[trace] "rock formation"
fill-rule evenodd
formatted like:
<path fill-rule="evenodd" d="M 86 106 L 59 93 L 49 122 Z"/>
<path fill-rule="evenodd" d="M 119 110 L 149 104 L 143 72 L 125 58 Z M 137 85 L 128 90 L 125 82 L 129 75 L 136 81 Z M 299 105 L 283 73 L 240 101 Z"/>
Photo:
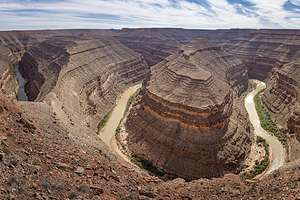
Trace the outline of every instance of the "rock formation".
<path fill-rule="evenodd" d="M 300 108 L 300 64 L 299 60 L 284 65 L 282 68 L 275 70 L 271 79 L 269 82 L 269 86 L 265 93 L 264 92 L 263 100 L 269 111 L 271 111 L 273 117 L 282 127 L 287 128 L 289 133 L 297 136 L 299 142 L 300 128 L 299 130 L 300 120 L 299 118 L 300 114 L 299 110 Z"/>
<path fill-rule="evenodd" d="M 280 117 L 280 121 L 286 121 L 286 117 L 294 111 L 295 107 L 299 107 L 300 97 L 299 99 L 300 89 L 300 62 L 292 62 L 285 65 L 279 69 L 275 69 L 270 81 L 269 82 L 270 85 L 266 91 L 263 99 L 269 110 L 274 113 L 274 117 Z"/>
<path fill-rule="evenodd" d="M 224 49 L 230 53 L 235 55 L 242 60 L 246 67 L 244 70 L 247 75 L 244 77 L 247 79 L 255 78 L 256 79 L 267 80 L 267 88 L 262 99 L 270 112 L 274 120 L 284 128 L 289 128 L 288 132 L 294 133 L 296 129 L 290 129 L 290 128 L 298 125 L 295 121 L 297 114 L 298 113 L 293 111 L 299 109 L 300 72 L 299 67 L 300 43 L 300 31 L 296 30 L 258 30 L 251 33 L 249 36 L 230 41 L 224 45 Z M 248 83 L 240 81 L 239 84 Z M 289 120 L 290 116 L 293 118 Z"/>
<path fill-rule="evenodd" d="M 146 77 L 143 88 L 129 116 L 127 123 L 129 147 L 134 154 L 150 161 L 155 165 L 169 173 L 190 179 L 201 177 L 220 176 L 228 172 L 238 172 L 240 164 L 247 155 L 250 148 L 250 132 L 242 102 L 236 95 L 246 90 L 248 78 L 266 79 L 268 87 L 263 97 L 264 104 L 272 111 L 272 117 L 300 140 L 299 81 L 299 31 L 293 30 L 195 30 L 173 29 L 125 29 L 120 31 L 100 30 L 20 31 L 0 32 L 0 172 L 0 199 L 146 199 L 150 198 L 157 199 L 252 199 L 299 199 L 299 160 L 289 164 L 287 173 L 282 170 L 258 182 L 244 184 L 238 176 L 228 175 L 210 180 L 202 179 L 189 182 L 179 179 L 165 182 L 138 170 L 114 156 L 96 134 L 96 127 L 98 120 L 112 108 L 118 94 L 126 87 Z M 19 63 L 22 74 L 27 79 L 26 92 L 32 102 L 17 102 L 2 95 L 15 97 L 18 85 L 14 67 Z M 215 45 L 208 45 L 203 41 L 197 41 L 190 45 L 179 47 L 198 37 L 206 38 Z M 147 76 L 148 68 L 142 57 L 151 65 L 155 65 Z"/>
<path fill-rule="evenodd" d="M 298 105 L 295 109 L 297 109 L 293 111 L 289 118 L 287 122 L 287 127 L 289 131 L 290 134 L 295 134 L 298 141 L 300 141 L 300 110 Z"/>
<path fill-rule="evenodd" d="M 32 102 L 31 115 L 10 100 L 4 99 L 1 95 L 0 100 L 0 168 L 1 172 L 0 177 L 0 199 L 20 199 L 24 200 L 41 199 L 137 199 L 179 199 L 183 198 L 205 200 L 232 199 L 232 200 L 265 198 L 266 199 L 279 199 L 283 196 L 290 200 L 299 198 L 300 188 L 298 183 L 300 177 L 299 164 L 292 170 L 279 172 L 268 178 L 255 182 L 243 183 L 238 176 L 228 176 L 211 180 L 201 179 L 190 182 L 179 179 L 165 182 L 135 170 L 124 162 L 110 159 L 101 149 L 93 148 L 85 144 L 79 145 L 66 136 L 66 131 L 57 123 L 53 123 L 54 118 L 46 112 L 38 113 L 33 109 L 38 103 Z"/>
<path fill-rule="evenodd" d="M 182 44 L 186 44 L 197 38 L 205 38 L 214 43 L 221 43 L 230 40 L 242 37 L 250 34 L 254 30 L 240 29 L 218 30 L 191 30 L 183 29 L 161 28 L 157 28 L 155 29 L 122 29 L 121 31 L 112 33 L 114 36 L 116 38 L 125 45 L 137 52 L 142 54 L 149 66 L 155 65 L 164 59 L 172 54 L 177 52 Z"/>
<path fill-rule="evenodd" d="M 53 36 L 32 47 L 24 53 L 20 62 L 20 70 L 27 81 L 26 90 L 30 101 L 45 101 L 57 108 L 60 107 L 57 112 L 62 112 L 66 114 L 72 123 L 82 123 L 88 126 L 96 127 L 99 121 L 113 106 L 117 95 L 127 86 L 143 79 L 148 70 L 147 66 L 140 55 L 127 48 L 117 41 L 112 38 L 104 36 L 95 38 L 80 36 L 68 35 L 63 37 Z"/>
<path fill-rule="evenodd" d="M 23 32 L 1 32 L 0 35 L 0 92 L 8 96 L 14 97 L 16 94 L 17 82 L 15 76 L 15 66 L 22 55 L 36 40 L 29 35 Z"/>
<path fill-rule="evenodd" d="M 224 47 L 228 52 L 233 54 L 242 59 L 246 66 L 249 74 L 249 78 L 264 79 L 268 77 L 270 72 L 275 68 L 280 68 L 282 65 L 292 61 L 297 52 L 297 49 L 299 49 L 299 39 L 300 31 L 293 31 L 285 30 L 287 31 L 275 30 L 256 30 L 250 34 L 246 37 L 238 38 L 227 42 Z"/>
<path fill-rule="evenodd" d="M 189 45 L 186 45 L 177 53 L 169 57 L 151 69 L 151 75 L 145 83 L 138 102 L 132 110 L 126 123 L 128 134 L 128 148 L 135 156 L 149 161 L 154 165 L 167 173 L 189 179 L 194 179 L 202 177 L 214 177 L 221 176 L 227 172 L 236 172 L 244 158 L 248 155 L 251 146 L 250 129 L 242 108 L 238 109 L 238 100 L 234 98 L 235 93 L 230 87 L 230 83 L 234 78 L 232 71 L 241 64 L 239 60 L 225 53 L 218 47 L 209 45 L 203 40 L 198 40 Z"/>

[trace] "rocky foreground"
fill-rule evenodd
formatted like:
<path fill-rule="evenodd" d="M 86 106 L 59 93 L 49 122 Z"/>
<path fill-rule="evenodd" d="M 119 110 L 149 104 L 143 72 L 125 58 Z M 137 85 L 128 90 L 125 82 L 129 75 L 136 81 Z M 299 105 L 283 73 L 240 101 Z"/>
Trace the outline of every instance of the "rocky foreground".
<path fill-rule="evenodd" d="M 217 199 L 295 199 L 300 198 L 299 194 L 300 190 L 299 183 L 300 177 L 299 168 L 290 169 L 284 172 L 279 172 L 257 183 L 243 183 L 238 176 L 227 176 L 213 180 L 203 179 L 187 182 L 182 179 L 176 179 L 172 181 L 163 182 L 157 178 L 149 176 L 145 173 L 138 173 L 125 163 L 119 161 L 105 153 L 105 148 L 100 149 L 89 146 L 80 146 L 67 136 L 66 132 L 62 127 L 55 123 L 54 117 L 44 115 L 34 118 L 23 112 L 21 107 L 8 99 L 1 97 L 0 104 L 1 127 L 0 132 L 1 143 L 0 166 L 1 171 L 0 180 L 1 189 L 0 194 L 0 199 L 110 199 Z M 37 110 L 31 110 L 36 114 Z"/>
<path fill-rule="evenodd" d="M 216 31 L 171 29 L 127 29 L 119 31 L 97 30 L 88 30 L 0 32 L 0 141 L 0 168 L 1 172 L 0 187 L 1 199 L 176 199 L 297 199 L 300 192 L 298 143 L 299 137 L 299 78 L 298 65 L 300 32 L 292 30 L 220 30 Z M 186 182 L 181 178 L 165 182 L 144 172 L 137 171 L 128 164 L 117 158 L 99 138 L 96 133 L 98 123 L 113 107 L 117 96 L 126 88 L 145 79 L 139 101 L 130 114 L 128 130 L 132 132 L 131 139 L 131 149 L 171 173 L 187 178 L 209 177 L 220 176 L 229 172 L 238 172 L 242 161 L 247 155 L 250 145 L 250 130 L 239 94 L 246 90 L 249 78 L 266 79 L 268 87 L 263 97 L 263 101 L 270 110 L 273 119 L 279 123 L 284 133 L 291 136 L 291 158 L 296 161 L 287 164 L 282 170 L 256 183 L 242 182 L 236 175 L 226 175 L 220 178 L 202 179 Z M 18 86 L 15 70 L 17 65 L 26 80 L 25 91 L 31 102 L 16 102 Z M 180 48 L 198 37 L 206 37 L 213 46 L 205 45 L 204 40 Z M 185 166 L 179 164 L 175 154 L 185 161 Z M 201 154 L 211 166 L 195 157 Z M 155 65 L 149 74 L 149 65 Z M 157 146 L 164 152 L 154 151 Z M 142 149 L 152 153 L 145 155 Z M 202 168 L 196 169 L 196 161 Z M 134 119 L 142 121 L 137 124 Z"/>

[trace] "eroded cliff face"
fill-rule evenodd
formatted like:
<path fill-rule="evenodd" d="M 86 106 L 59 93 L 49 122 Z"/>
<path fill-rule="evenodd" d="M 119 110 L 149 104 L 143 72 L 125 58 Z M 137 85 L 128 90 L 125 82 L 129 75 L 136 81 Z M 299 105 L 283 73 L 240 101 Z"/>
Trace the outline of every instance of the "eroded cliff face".
<path fill-rule="evenodd" d="M 262 100 L 269 110 L 274 120 L 283 128 L 287 128 L 287 132 L 294 133 L 297 128 L 297 112 L 293 110 L 299 109 L 299 89 L 300 73 L 299 66 L 300 44 L 300 31 L 296 30 L 258 30 L 249 35 L 251 37 L 246 37 L 231 41 L 225 44 L 224 48 L 228 53 L 233 54 L 240 58 L 247 67 L 243 69 L 247 74 L 246 79 L 256 78 L 255 79 L 267 80 L 267 88 L 263 96 Z M 239 84 L 243 84 L 242 80 Z"/>
<path fill-rule="evenodd" d="M 116 38 L 125 45 L 137 52 L 142 54 L 149 66 L 152 66 L 162 61 L 167 57 L 177 52 L 180 46 L 188 43 L 197 38 L 205 38 L 214 43 L 222 43 L 234 39 L 249 35 L 254 30 L 241 29 L 219 30 L 193 30 L 165 28 L 156 28 L 154 29 L 122 29 L 121 31 L 112 33 L 114 36 Z"/>
<path fill-rule="evenodd" d="M 79 122 L 90 123 L 91 126 L 95 126 L 98 122 L 98 120 L 94 120 L 102 117 L 111 110 L 115 103 L 117 97 L 125 87 L 142 80 L 149 69 L 141 56 L 122 45 L 118 42 L 110 38 L 104 38 L 98 41 L 92 40 L 86 40 L 76 41 L 76 45 L 67 50 L 70 56 L 69 61 L 65 67 L 61 70 L 55 91 L 55 96 L 63 105 L 65 111 L 74 114 L 70 117 Z"/>
<path fill-rule="evenodd" d="M 300 39 L 300 32 L 291 30 L 257 30 L 252 32 L 249 36 L 235 39 L 231 40 L 224 44 L 224 49 L 228 52 L 236 56 L 242 60 L 246 66 L 245 70 L 249 71 L 248 72 L 248 77 L 251 79 L 259 79 L 263 80 L 271 76 L 272 69 L 279 68 L 285 64 L 292 61 L 295 56 L 300 54 L 296 53 L 299 49 Z"/>
<path fill-rule="evenodd" d="M 1 198 L 33 199 L 38 198 L 94 198 L 107 199 L 124 198 L 143 199 L 148 198 L 195 199 L 214 199 L 269 198 L 274 199 L 284 197 L 294 199 L 299 197 L 299 164 L 291 171 L 287 173 L 279 172 L 268 178 L 255 183 L 241 183 L 239 177 L 229 175 L 225 177 L 210 180 L 202 179 L 189 182 L 179 179 L 165 182 L 135 170 L 130 165 L 117 160 L 95 134 L 95 127 L 99 118 L 111 109 L 117 95 L 123 88 L 141 79 L 149 70 L 140 56 L 108 36 L 110 31 L 90 30 L 64 30 L 60 31 L 16 32 L 0 33 L 0 85 L 1 89 L 0 102 L 0 167 L 2 172 L 1 183 Z M 263 99 L 267 105 L 275 101 L 274 116 L 287 122 L 289 133 L 299 135 L 299 74 L 297 58 L 297 31 L 270 31 L 259 36 L 248 36 L 241 40 L 236 38 L 244 36 L 244 31 L 229 30 L 211 31 L 193 31 L 194 37 L 186 31 L 155 30 L 156 34 L 172 39 L 160 40 L 159 36 L 152 48 L 151 44 L 153 35 L 141 34 L 131 34 L 127 42 L 133 44 L 132 49 L 147 56 L 147 61 L 163 62 L 153 68 L 146 80 L 138 102 L 133 108 L 127 123 L 127 128 L 131 134 L 128 139 L 130 147 L 136 154 L 150 160 L 157 166 L 170 173 L 189 178 L 220 176 L 225 173 L 238 171 L 239 165 L 249 151 L 250 143 L 249 129 L 242 103 L 237 97 L 236 93 L 245 90 L 248 77 L 253 78 L 271 76 L 266 93 Z M 17 85 L 13 68 L 20 60 L 23 67 L 23 73 L 29 80 L 27 92 L 32 99 L 40 102 L 13 103 L 11 99 L 1 97 L 2 93 L 14 96 Z M 228 44 L 224 47 L 199 45 L 195 47 L 185 47 L 178 54 L 178 45 L 188 42 L 198 34 L 220 44 L 230 39 L 232 47 Z M 174 55 L 164 60 L 165 56 Z"/>
<path fill-rule="evenodd" d="M 250 130 L 243 107 L 237 108 L 239 102 L 230 86 L 230 80 L 235 78 L 231 73 L 235 67 L 239 67 L 239 61 L 223 52 L 220 48 L 210 46 L 202 40 L 183 47 L 180 52 L 173 55 L 151 69 L 151 75 L 144 85 L 138 102 L 133 108 L 126 123 L 128 134 L 127 140 L 129 149 L 135 156 L 149 161 L 154 165 L 169 174 L 190 179 L 194 179 L 202 177 L 218 177 L 227 172 L 237 172 L 242 161 L 248 155 L 251 144 Z"/>
<path fill-rule="evenodd" d="M 241 181 L 239 177 L 230 175 L 209 180 L 203 179 L 187 182 L 182 179 L 177 179 L 165 182 L 157 178 L 135 170 L 125 162 L 109 158 L 103 151 L 106 147 L 92 147 L 83 143 L 74 143 L 71 138 L 67 136 L 66 130 L 53 120 L 53 116 L 49 115 L 49 111 L 37 112 L 35 105 L 40 103 L 32 103 L 31 115 L 10 100 L 0 97 L 0 147 L 1 159 L 0 168 L 1 188 L 0 199 L 7 199 L 13 198 L 25 200 L 54 198 L 55 199 L 70 199 L 74 198 L 81 199 L 147 199 L 151 198 L 160 199 L 184 199 L 182 198 L 205 200 L 231 199 L 235 200 L 246 199 L 279 199 L 284 196 L 288 199 L 298 199 L 300 191 L 299 182 L 300 176 L 299 165 L 287 172 L 279 172 L 274 175 L 260 181 L 246 183 Z M 95 142 L 96 137 L 92 140 Z"/>
<path fill-rule="evenodd" d="M 292 113 L 289 118 L 287 122 L 287 126 L 290 134 L 295 134 L 298 141 L 300 141 L 300 108 L 299 103 L 298 105 Z"/>
<path fill-rule="evenodd" d="M 275 114 L 281 114 L 287 117 L 293 110 L 290 106 L 295 106 L 299 101 L 299 96 L 300 66 L 299 62 L 295 62 L 284 65 L 282 68 L 274 70 L 273 76 L 269 82 L 270 86 L 266 91 L 263 99 L 266 104 L 271 112 Z"/>
<path fill-rule="evenodd" d="M 271 79 L 269 82 L 269 86 L 264 94 L 263 99 L 265 104 L 272 113 L 272 115 L 280 125 L 284 128 L 288 128 L 288 133 L 298 135 L 298 139 L 300 133 L 299 128 L 299 124 L 300 94 L 300 64 L 299 60 L 285 65 L 281 68 L 275 70 Z"/>
<path fill-rule="evenodd" d="M 66 50 L 66 45 L 71 45 L 75 43 L 68 41 L 62 41 L 58 39 L 49 39 L 38 44 L 29 49 L 22 57 L 19 63 L 20 70 L 23 76 L 28 82 L 25 86 L 25 90 L 30 101 L 41 101 L 56 85 L 61 68 L 68 62 L 69 56 Z"/>
<path fill-rule="evenodd" d="M 15 66 L 18 62 L 18 61 L 24 53 L 32 44 L 36 42 L 36 40 L 28 35 L 22 32 L 1 32 L 0 35 L 0 92 L 6 95 L 11 97 L 15 97 L 18 84 L 16 80 L 15 73 Z"/>
<path fill-rule="evenodd" d="M 100 36 L 96 38 L 90 37 L 69 35 L 64 37 L 54 36 L 30 48 L 23 56 L 20 62 L 21 72 L 28 81 L 26 85 L 26 91 L 30 101 L 44 101 L 51 105 L 57 113 L 62 113 L 61 117 L 74 124 L 78 123 L 95 129 L 99 121 L 105 114 L 111 110 L 117 97 L 124 88 L 132 84 L 142 80 L 149 69 L 142 57 L 112 38 L 107 36 Z"/>

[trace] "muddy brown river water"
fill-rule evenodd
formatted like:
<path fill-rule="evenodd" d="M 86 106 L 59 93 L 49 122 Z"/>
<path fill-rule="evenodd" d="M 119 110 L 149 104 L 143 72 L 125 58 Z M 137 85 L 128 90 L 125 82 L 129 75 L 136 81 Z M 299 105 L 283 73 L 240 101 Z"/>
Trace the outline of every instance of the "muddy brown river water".
<path fill-rule="evenodd" d="M 269 144 L 271 157 L 270 164 L 265 174 L 268 174 L 278 169 L 282 166 L 284 165 L 286 152 L 284 148 L 280 141 L 274 136 L 271 135 L 261 127 L 260 121 L 255 107 L 254 99 L 255 95 L 266 88 L 266 84 L 263 82 L 256 80 L 253 81 L 256 83 L 256 87 L 253 91 L 248 94 L 245 100 L 245 106 L 249 116 L 250 121 L 254 127 L 254 131 L 255 135 L 259 136 L 265 139 L 268 144 Z"/>

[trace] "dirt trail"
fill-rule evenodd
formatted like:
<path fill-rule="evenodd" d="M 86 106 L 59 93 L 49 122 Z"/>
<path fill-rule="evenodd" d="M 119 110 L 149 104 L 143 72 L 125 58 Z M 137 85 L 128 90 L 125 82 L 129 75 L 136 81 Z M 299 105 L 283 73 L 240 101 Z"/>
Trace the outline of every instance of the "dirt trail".
<path fill-rule="evenodd" d="M 274 136 L 271 135 L 261 127 L 260 122 L 255 106 L 254 99 L 255 95 L 266 88 L 266 84 L 263 82 L 256 80 L 253 81 L 258 85 L 256 85 L 256 89 L 249 93 L 246 98 L 245 101 L 245 106 L 247 111 L 249 115 L 250 122 L 251 122 L 254 128 L 254 133 L 258 136 L 264 138 L 269 145 L 270 147 L 270 153 L 271 157 L 270 164 L 265 174 L 269 174 L 284 165 L 285 157 L 285 150 L 283 146 L 279 140 Z"/>

